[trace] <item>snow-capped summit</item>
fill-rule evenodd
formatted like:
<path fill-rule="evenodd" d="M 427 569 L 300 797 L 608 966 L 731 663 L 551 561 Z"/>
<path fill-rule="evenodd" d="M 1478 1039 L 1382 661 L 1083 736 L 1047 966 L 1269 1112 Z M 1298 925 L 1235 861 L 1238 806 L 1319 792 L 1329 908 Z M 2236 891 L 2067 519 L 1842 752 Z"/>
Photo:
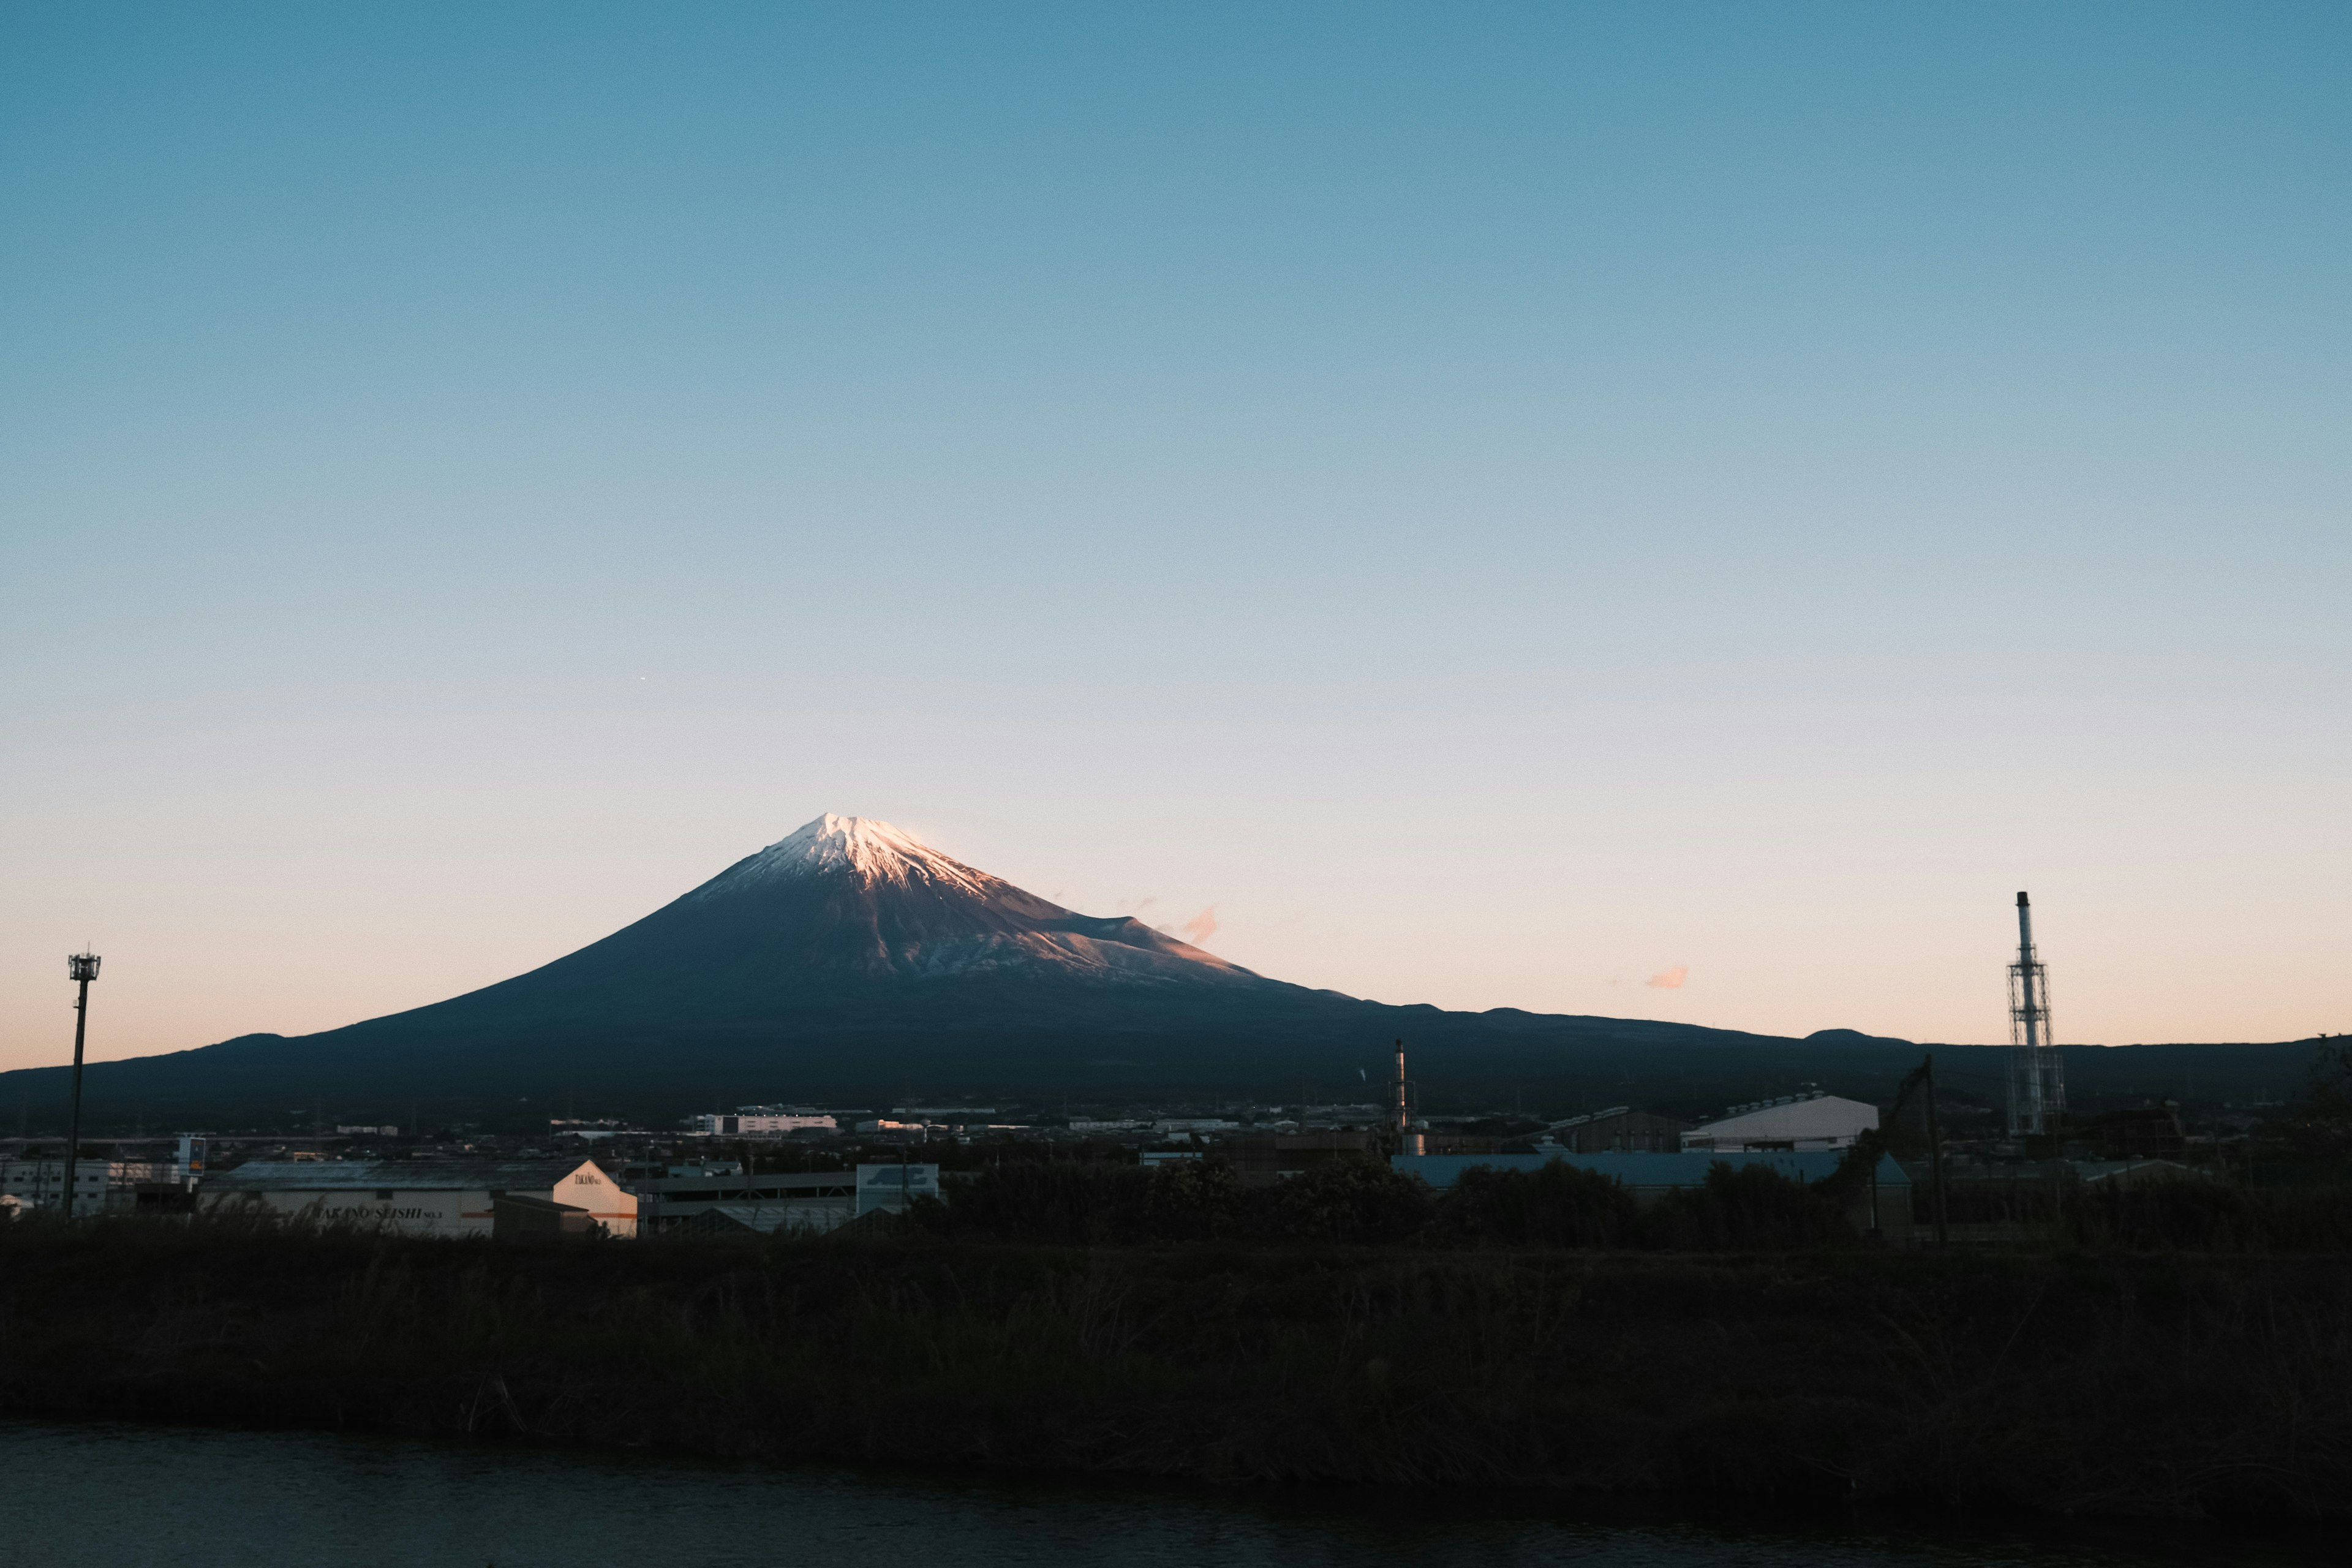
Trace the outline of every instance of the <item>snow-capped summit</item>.
<path fill-rule="evenodd" d="M 885 821 L 825 814 L 628 927 L 527 974 L 437 1006 L 444 1016 L 494 1012 L 501 1020 L 588 1033 L 672 1028 L 683 1006 L 714 1027 L 762 1031 L 824 1026 L 908 1026 L 986 1018 L 1025 1022 L 1131 1017 L 1131 996 L 1150 993 L 1180 1008 L 1185 996 L 1302 994 L 1129 918 L 1084 916 L 945 855 Z"/>
<path fill-rule="evenodd" d="M 847 873 L 867 883 L 938 883 L 985 895 L 996 880 L 931 848 L 906 831 L 880 820 L 826 813 L 742 862 L 699 891 L 707 894 L 772 878 L 823 876 Z"/>

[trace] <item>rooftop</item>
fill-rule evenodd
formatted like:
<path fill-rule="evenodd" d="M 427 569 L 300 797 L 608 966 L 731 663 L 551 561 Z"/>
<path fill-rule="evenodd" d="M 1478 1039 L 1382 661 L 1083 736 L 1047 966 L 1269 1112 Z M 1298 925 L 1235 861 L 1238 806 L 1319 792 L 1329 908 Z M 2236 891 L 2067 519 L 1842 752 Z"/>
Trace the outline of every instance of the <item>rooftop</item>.
<path fill-rule="evenodd" d="M 551 1189 L 580 1168 L 583 1162 L 574 1159 L 506 1161 L 461 1159 L 370 1161 L 254 1161 L 208 1175 L 204 1184 L 208 1191 L 308 1191 L 357 1189 L 526 1191 Z"/>

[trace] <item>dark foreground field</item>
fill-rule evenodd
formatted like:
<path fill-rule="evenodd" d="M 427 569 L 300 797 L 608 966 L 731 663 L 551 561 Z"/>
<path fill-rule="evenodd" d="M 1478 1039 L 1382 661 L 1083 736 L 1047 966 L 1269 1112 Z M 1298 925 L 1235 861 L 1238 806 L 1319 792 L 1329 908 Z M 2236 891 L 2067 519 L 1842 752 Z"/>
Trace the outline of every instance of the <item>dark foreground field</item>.
<path fill-rule="evenodd" d="M 1672 1492 L 1729 1500 L 1878 1500 L 2121 1514 L 2309 1519 L 2352 1512 L 2352 1261 L 2338 1258 L 1938 1257 L 1852 1250 L 1774 1256 L 1181 1247 L 1075 1249 L 908 1239 L 856 1243 L 489 1245 L 117 1222 L 73 1233 L 31 1225 L 0 1229 L 0 1413 L 433 1433 L 736 1456 L 969 1464 L 1234 1480 L 1299 1479 Z"/>

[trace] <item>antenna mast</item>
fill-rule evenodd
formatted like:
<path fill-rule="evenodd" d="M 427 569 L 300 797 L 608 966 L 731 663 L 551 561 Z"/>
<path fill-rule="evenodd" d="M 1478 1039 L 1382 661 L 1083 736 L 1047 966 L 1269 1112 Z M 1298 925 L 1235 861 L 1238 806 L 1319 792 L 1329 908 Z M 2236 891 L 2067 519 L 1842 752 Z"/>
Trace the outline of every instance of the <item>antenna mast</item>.
<path fill-rule="evenodd" d="M 2063 1065 L 2052 1034 L 2047 976 L 2033 942 L 2028 894 L 2018 892 L 2019 957 L 2009 968 L 2012 1048 L 2008 1081 L 2007 1131 L 2011 1140 L 2043 1136 L 2054 1131 L 2064 1110 Z"/>

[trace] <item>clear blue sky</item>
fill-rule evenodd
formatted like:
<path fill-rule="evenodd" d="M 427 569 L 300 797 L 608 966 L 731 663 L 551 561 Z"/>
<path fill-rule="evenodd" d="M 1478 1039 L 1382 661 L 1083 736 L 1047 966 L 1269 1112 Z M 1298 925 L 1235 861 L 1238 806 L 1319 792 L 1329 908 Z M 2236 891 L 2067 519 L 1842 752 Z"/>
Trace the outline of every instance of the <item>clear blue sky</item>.
<path fill-rule="evenodd" d="M 894 819 L 961 858 L 1088 910 L 1217 922 L 1209 946 L 1266 973 L 1388 1000 L 1652 1016 L 1793 1033 L 1838 1025 L 1937 1039 L 1999 1039 L 2013 891 L 2033 889 L 2065 1039 L 2278 1038 L 2352 1022 L 2352 7 L 2311 5 L 1126 7 L 12 5 L 0 23 L 0 1068 L 56 1059 L 70 1036 L 61 956 L 86 939 L 106 954 L 100 1056 L 329 1026 L 503 978 L 617 927 L 824 810 Z"/>

